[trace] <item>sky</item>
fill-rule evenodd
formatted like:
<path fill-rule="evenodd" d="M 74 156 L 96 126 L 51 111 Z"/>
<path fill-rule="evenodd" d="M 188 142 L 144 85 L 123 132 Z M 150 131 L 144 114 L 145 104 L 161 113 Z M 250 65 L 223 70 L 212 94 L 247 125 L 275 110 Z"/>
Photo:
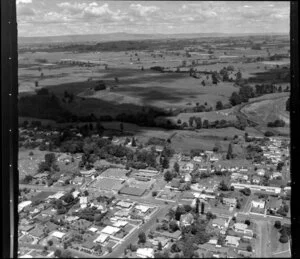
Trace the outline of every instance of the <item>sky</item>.
<path fill-rule="evenodd" d="M 136 33 L 161 33 L 165 34 L 182 33 L 289 33 L 290 21 L 290 3 L 286 1 L 197 1 L 116 1 L 78 0 L 16 0 L 17 4 L 17 12 L 18 30 L 19 36 L 48 36 L 78 34 L 95 34 L 119 32 Z"/>

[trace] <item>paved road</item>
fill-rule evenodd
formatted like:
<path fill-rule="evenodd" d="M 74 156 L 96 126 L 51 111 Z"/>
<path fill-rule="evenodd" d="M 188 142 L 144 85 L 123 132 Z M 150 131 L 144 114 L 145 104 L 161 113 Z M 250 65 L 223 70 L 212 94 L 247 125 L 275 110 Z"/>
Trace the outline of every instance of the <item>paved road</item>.
<path fill-rule="evenodd" d="M 171 205 L 167 206 L 165 206 L 161 208 L 152 216 L 150 220 L 143 225 L 132 233 L 131 236 L 127 237 L 121 244 L 116 247 L 113 252 L 108 255 L 102 258 L 117 258 L 121 257 L 124 252 L 124 251 L 128 246 L 131 242 L 133 244 L 137 242 L 138 240 L 138 234 L 143 231 L 144 232 L 146 232 L 149 228 L 155 224 L 157 218 L 164 216 L 171 207 Z"/>
<path fill-rule="evenodd" d="M 256 257 L 261 258 L 269 258 L 272 256 L 270 244 L 269 231 L 270 224 L 268 222 L 262 221 L 256 221 L 257 227 L 256 249 Z"/>

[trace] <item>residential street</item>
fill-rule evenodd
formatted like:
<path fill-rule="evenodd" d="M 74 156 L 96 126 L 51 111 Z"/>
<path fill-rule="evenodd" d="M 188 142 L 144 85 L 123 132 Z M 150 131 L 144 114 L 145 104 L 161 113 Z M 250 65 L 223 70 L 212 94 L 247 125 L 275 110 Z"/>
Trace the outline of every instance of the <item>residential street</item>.
<path fill-rule="evenodd" d="M 169 206 L 160 207 L 158 211 L 152 216 L 150 220 L 143 225 L 137 230 L 132 233 L 130 237 L 127 237 L 123 243 L 116 247 L 112 253 L 101 258 L 118 258 L 123 254 L 125 249 L 127 248 L 130 243 L 134 244 L 135 243 L 138 241 L 138 234 L 143 231 L 146 232 L 155 222 L 157 218 L 164 216 L 167 212 L 172 206 L 171 205 L 167 205 Z"/>

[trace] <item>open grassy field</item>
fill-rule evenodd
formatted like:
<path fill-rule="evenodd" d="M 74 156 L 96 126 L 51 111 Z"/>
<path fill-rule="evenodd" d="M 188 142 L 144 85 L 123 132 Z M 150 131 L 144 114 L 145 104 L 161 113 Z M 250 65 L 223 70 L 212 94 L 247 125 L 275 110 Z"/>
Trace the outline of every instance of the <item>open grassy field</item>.
<path fill-rule="evenodd" d="M 273 254 L 273 257 L 291 257 L 290 249 L 289 244 L 290 246 L 289 242 L 287 243 L 281 243 L 279 242 L 280 234 L 278 230 L 274 227 L 272 225 L 270 232 L 271 249 Z"/>
<path fill-rule="evenodd" d="M 37 149 L 30 150 L 26 149 L 27 150 L 19 149 L 18 155 L 19 155 L 18 165 L 19 169 L 19 174 L 20 180 L 24 178 L 27 175 L 34 175 L 37 173 L 38 165 L 40 162 L 44 160 L 44 157 L 46 153 L 50 153 L 46 151 L 41 151 Z M 33 154 L 33 156 L 29 156 L 29 154 L 32 150 Z"/>
<path fill-rule="evenodd" d="M 193 149 L 212 150 L 215 146 L 218 141 L 222 151 L 227 151 L 230 139 L 231 141 L 235 135 L 243 135 L 244 132 L 234 128 L 228 127 L 230 128 L 218 129 L 203 129 L 195 131 L 178 131 L 176 135 L 172 138 L 171 142 L 171 146 L 176 150 L 182 152 L 187 152 Z M 237 154 L 241 151 L 237 145 Z M 225 137 L 229 140 L 224 140 Z"/>
<path fill-rule="evenodd" d="M 286 111 L 286 102 L 288 98 L 289 97 L 281 97 L 283 98 L 264 100 L 246 105 L 242 110 L 242 112 L 246 114 L 249 118 L 253 117 L 255 120 L 259 120 L 263 124 L 268 122 L 272 122 L 277 119 L 283 119 L 288 126 L 290 122 L 289 116 L 289 112 Z"/>

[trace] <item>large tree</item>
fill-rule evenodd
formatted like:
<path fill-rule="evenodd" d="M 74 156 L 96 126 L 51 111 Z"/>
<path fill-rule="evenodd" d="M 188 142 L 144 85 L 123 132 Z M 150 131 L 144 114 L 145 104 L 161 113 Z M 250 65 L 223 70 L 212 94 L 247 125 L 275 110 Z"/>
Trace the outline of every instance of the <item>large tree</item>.
<path fill-rule="evenodd" d="M 145 243 L 146 241 L 146 236 L 145 232 L 140 232 L 138 235 L 139 243 Z"/>
<path fill-rule="evenodd" d="M 228 149 L 227 153 L 226 158 L 229 160 L 233 158 L 233 150 L 231 142 L 228 147 Z"/>

